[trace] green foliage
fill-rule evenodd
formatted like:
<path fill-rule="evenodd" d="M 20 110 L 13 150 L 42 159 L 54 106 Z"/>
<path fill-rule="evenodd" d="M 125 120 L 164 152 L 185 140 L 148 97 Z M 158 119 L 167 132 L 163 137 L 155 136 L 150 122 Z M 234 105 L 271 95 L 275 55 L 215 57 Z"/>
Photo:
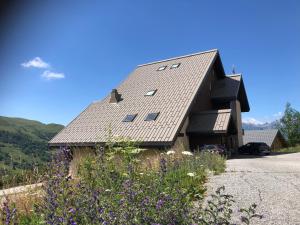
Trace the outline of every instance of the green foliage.
<path fill-rule="evenodd" d="M 0 172 L 1 176 L 0 183 L 0 188 L 17 185 L 18 184 L 25 183 L 29 175 L 34 174 L 33 170 L 37 168 L 42 170 L 46 163 L 50 161 L 52 153 L 48 148 L 48 141 L 64 127 L 62 125 L 54 124 L 45 124 L 35 121 L 17 118 L 10 118 L 0 116 Z"/>
<path fill-rule="evenodd" d="M 294 146 L 298 143 L 299 145 L 300 141 L 300 112 L 293 108 L 292 108 L 290 103 L 287 103 L 283 117 L 280 119 L 279 128 L 288 140 L 289 145 Z"/>
<path fill-rule="evenodd" d="M 160 168 L 154 169 L 142 169 L 138 156 L 143 149 L 138 148 L 132 141 L 119 142 L 109 143 L 105 148 L 100 146 L 95 149 L 97 153 L 94 157 L 90 156 L 81 165 L 79 179 L 73 180 L 68 179 L 68 165 L 71 159 L 69 149 L 63 149 L 58 153 L 49 167 L 47 180 L 43 189 L 43 199 L 37 201 L 32 214 L 28 215 L 16 214 L 14 208 L 5 203 L 10 215 L 14 212 L 14 218 L 8 217 L 5 208 L 0 214 L 6 216 L 7 224 L 68 224 L 77 225 L 81 224 L 94 225 L 98 224 L 151 225 L 180 224 L 184 225 L 217 224 L 230 224 L 232 211 L 231 206 L 233 201 L 229 195 L 223 195 L 224 188 L 219 189 L 208 203 L 209 209 L 201 205 L 195 210 L 195 201 L 202 203 L 205 190 L 204 185 L 208 171 L 216 169 L 220 173 L 224 167 L 225 158 L 213 153 L 195 153 L 187 152 L 177 153 L 170 151 L 161 154 L 160 161 Z M 242 224 L 251 221 L 256 212 L 254 207 L 243 211 Z M 220 163 L 217 167 L 214 163 Z"/>
<path fill-rule="evenodd" d="M 276 150 L 276 152 L 285 153 L 293 153 L 300 152 L 300 145 L 297 145 L 293 147 L 289 147 Z"/>
<path fill-rule="evenodd" d="M 216 190 L 215 194 L 212 194 L 207 202 L 207 206 L 205 207 L 201 206 L 197 208 L 193 212 L 193 216 L 194 220 L 198 222 L 197 224 L 206 225 L 210 225 L 214 224 L 221 225 L 230 225 L 234 224 L 231 221 L 233 212 L 232 207 L 235 202 L 232 195 L 226 194 L 224 192 L 226 187 L 222 186 Z M 244 224 L 249 225 L 251 221 L 255 218 L 260 218 L 261 220 L 262 216 L 256 213 L 256 204 L 252 204 L 249 208 L 245 209 L 243 208 L 239 210 L 242 214 L 240 218 L 241 223 Z"/>

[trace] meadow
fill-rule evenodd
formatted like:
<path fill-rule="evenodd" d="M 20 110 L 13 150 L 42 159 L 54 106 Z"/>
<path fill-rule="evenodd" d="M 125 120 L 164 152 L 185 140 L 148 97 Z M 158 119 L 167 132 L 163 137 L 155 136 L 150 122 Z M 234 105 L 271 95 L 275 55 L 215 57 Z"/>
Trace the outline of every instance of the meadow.
<path fill-rule="evenodd" d="M 104 147 L 97 147 L 97 154 L 93 157 L 87 157 L 80 166 L 78 179 L 70 179 L 68 175 L 68 168 L 72 156 L 68 149 L 60 149 L 49 166 L 47 172 L 44 176 L 44 184 L 41 190 L 37 190 L 33 193 L 23 196 L 17 202 L 9 197 L 2 199 L 2 205 L 0 213 L 0 220 L 4 224 L 123 224 L 147 224 L 151 225 L 176 224 L 230 224 L 234 200 L 232 196 L 224 193 L 224 187 L 220 187 L 214 195 L 210 196 L 204 205 L 205 193 L 205 184 L 209 174 L 218 174 L 224 172 L 225 166 L 225 158 L 215 153 L 181 151 L 183 152 L 165 151 L 160 155 L 159 169 L 145 169 L 141 166 L 138 156 L 143 149 L 138 148 L 135 143 L 127 141 L 116 145 L 108 145 Z M 255 213 L 255 204 L 246 209 L 241 209 L 241 224 L 250 224 L 251 219 L 260 216 Z"/>

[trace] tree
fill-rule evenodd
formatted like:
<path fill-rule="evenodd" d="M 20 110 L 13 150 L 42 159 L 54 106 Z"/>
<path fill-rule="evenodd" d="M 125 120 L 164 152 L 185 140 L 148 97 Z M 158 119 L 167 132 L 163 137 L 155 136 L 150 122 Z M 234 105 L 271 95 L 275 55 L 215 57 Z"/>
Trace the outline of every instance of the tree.
<path fill-rule="evenodd" d="M 283 117 L 280 119 L 279 128 L 284 135 L 286 137 L 287 137 L 289 145 L 293 146 L 300 143 L 300 112 L 293 108 L 292 108 L 290 103 L 287 103 Z"/>

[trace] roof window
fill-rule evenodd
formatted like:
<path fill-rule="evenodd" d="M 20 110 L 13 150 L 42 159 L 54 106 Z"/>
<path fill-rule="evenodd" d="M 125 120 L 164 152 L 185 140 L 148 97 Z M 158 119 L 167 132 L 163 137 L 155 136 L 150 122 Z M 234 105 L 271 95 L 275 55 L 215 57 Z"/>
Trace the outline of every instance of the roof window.
<path fill-rule="evenodd" d="M 177 64 L 173 64 L 170 68 L 171 69 L 178 68 L 179 67 L 181 63 L 175 63 Z"/>
<path fill-rule="evenodd" d="M 137 115 L 138 114 L 128 114 L 130 115 L 126 115 L 124 119 L 123 118 L 122 122 L 132 122 L 135 118 Z"/>
<path fill-rule="evenodd" d="M 156 93 L 157 89 L 153 90 L 151 90 L 146 93 L 145 96 L 152 96 Z"/>
<path fill-rule="evenodd" d="M 158 68 L 157 71 L 161 71 L 166 69 L 168 67 L 166 66 L 162 66 Z"/>
<path fill-rule="evenodd" d="M 159 112 L 155 113 L 149 113 L 145 119 L 145 121 L 152 121 L 156 120 L 157 116 L 158 118 Z"/>

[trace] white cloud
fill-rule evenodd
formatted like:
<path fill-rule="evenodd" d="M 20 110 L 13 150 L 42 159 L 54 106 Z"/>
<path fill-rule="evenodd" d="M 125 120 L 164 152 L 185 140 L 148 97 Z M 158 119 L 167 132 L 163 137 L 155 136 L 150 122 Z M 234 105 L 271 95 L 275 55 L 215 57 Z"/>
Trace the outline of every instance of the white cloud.
<path fill-rule="evenodd" d="M 39 57 L 35 57 L 35 58 L 29 61 L 23 63 L 20 65 L 26 68 L 32 67 L 37 68 L 50 68 L 50 64 L 49 64 L 45 62 Z"/>
<path fill-rule="evenodd" d="M 47 80 L 52 80 L 61 79 L 65 78 L 65 77 L 64 73 L 58 73 L 52 72 L 48 70 L 44 71 L 41 75 L 41 77 Z"/>
<path fill-rule="evenodd" d="M 254 118 L 246 118 L 241 122 L 249 124 L 260 125 L 264 124 L 265 123 Z"/>
<path fill-rule="evenodd" d="M 273 117 L 275 117 L 277 119 L 281 118 L 283 115 L 283 113 L 282 112 L 278 112 L 274 114 L 273 113 Z"/>

